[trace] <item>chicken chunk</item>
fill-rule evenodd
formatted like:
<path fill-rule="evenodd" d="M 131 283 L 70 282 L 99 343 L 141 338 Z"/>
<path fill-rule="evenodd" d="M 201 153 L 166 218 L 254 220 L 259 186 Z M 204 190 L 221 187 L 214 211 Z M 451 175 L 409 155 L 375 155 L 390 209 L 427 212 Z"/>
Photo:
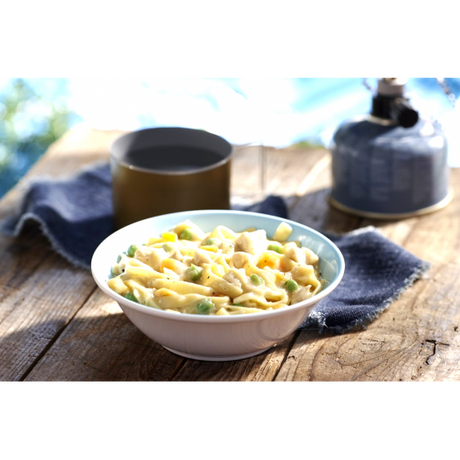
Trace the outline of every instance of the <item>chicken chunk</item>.
<path fill-rule="evenodd" d="M 258 230 L 251 232 L 243 232 L 235 241 L 235 251 L 239 251 L 246 252 L 250 254 L 254 255 L 266 249 L 267 241 L 266 234 L 265 230 Z"/>
<path fill-rule="evenodd" d="M 224 275 L 223 278 L 225 280 L 230 283 L 236 285 L 234 286 L 241 287 L 242 285 L 241 280 L 231 271 L 230 271 Z"/>
<path fill-rule="evenodd" d="M 309 298 L 312 297 L 312 293 L 310 289 L 310 285 L 305 287 L 301 287 L 294 291 L 292 295 L 291 302 L 291 304 L 294 304 L 300 302 Z"/>
<path fill-rule="evenodd" d="M 313 267 L 312 266 L 300 265 L 300 264 L 294 266 L 291 271 L 292 277 L 295 281 L 304 286 L 308 284 L 311 279 L 311 278 L 315 276 Z"/>
<path fill-rule="evenodd" d="M 283 251 L 284 255 L 295 262 L 302 264 L 306 264 L 306 255 L 304 251 L 295 244 L 296 243 L 291 242 L 284 245 Z"/>
<path fill-rule="evenodd" d="M 306 263 L 310 265 L 315 265 L 317 262 L 318 264 L 319 259 L 318 255 L 314 253 L 311 249 L 303 247 L 303 248 L 300 249 L 304 252 L 306 259 Z"/>
<path fill-rule="evenodd" d="M 161 267 L 161 263 L 164 259 L 168 258 L 168 253 L 161 248 L 153 248 L 146 246 L 142 246 L 136 250 L 135 257 L 137 259 L 149 266 L 153 268 L 154 270 L 159 271 Z"/>
<path fill-rule="evenodd" d="M 234 298 L 239 296 L 243 293 L 243 289 L 235 284 L 231 283 L 223 278 L 220 278 L 213 282 L 212 285 L 213 290 L 219 294 L 229 296 L 230 298 Z"/>
<path fill-rule="evenodd" d="M 238 269 L 244 268 L 244 266 L 248 261 L 252 259 L 252 257 L 248 254 L 244 252 L 235 252 L 232 257 L 231 260 L 233 264 L 234 267 Z"/>
<path fill-rule="evenodd" d="M 200 249 L 196 249 L 194 253 L 194 262 L 196 265 L 201 266 L 204 264 L 211 264 L 212 260 L 208 251 Z"/>

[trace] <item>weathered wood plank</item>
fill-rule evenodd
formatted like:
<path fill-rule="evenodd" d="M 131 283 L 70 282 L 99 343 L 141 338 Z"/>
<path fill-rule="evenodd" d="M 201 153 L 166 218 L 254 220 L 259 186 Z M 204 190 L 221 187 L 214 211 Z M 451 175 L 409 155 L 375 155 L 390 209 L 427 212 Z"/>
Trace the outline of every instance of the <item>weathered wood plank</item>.
<path fill-rule="evenodd" d="M 166 381 L 171 380 L 182 364 L 184 359 L 172 354 L 140 332 L 128 319 L 114 301 L 97 289 L 85 305 L 80 309 L 66 329 L 27 377 L 26 381 Z"/>
<path fill-rule="evenodd" d="M 75 269 L 56 254 L 51 253 L 40 263 L 40 268 L 19 286 L 5 286 L 1 288 L 2 311 L 0 327 L 0 380 L 20 380 L 27 371 L 46 349 L 49 344 L 62 330 L 95 288 L 95 283 L 85 271 Z"/>
<path fill-rule="evenodd" d="M 433 291 L 429 285 L 419 282 L 406 292 L 403 298 L 397 301 L 363 332 L 332 336 L 318 337 L 314 331 L 306 331 L 301 333 L 278 376 L 277 380 L 354 381 L 358 380 L 369 381 L 445 381 L 454 378 L 459 369 L 460 349 L 460 341 L 458 330 L 460 319 L 454 302 L 433 309 L 433 293 L 436 299 L 437 291 Z M 452 284 L 453 280 L 459 276 L 459 267 L 445 279 L 446 283 L 441 289 Z M 453 294 L 459 294 L 456 288 Z"/>
<path fill-rule="evenodd" d="M 279 195 L 285 197 L 288 201 L 295 196 L 304 183 L 311 181 L 314 182 L 317 174 L 315 167 L 325 157 L 329 155 L 327 151 L 323 149 L 313 149 L 309 150 L 292 148 L 278 149 L 266 147 L 266 167 L 267 193 Z"/>
<path fill-rule="evenodd" d="M 432 263 L 431 270 L 364 331 L 335 336 L 317 337 L 316 331 L 303 331 L 298 337 L 276 380 L 335 380 L 339 381 L 358 380 L 387 381 L 436 381 L 457 380 L 460 373 L 460 338 L 459 334 L 460 320 L 459 298 L 460 260 L 460 224 L 458 218 L 460 214 L 460 200 L 457 190 L 456 197 L 449 207 L 436 213 L 418 218 L 394 222 L 364 220 L 361 225 L 373 225 L 417 256 Z M 455 171 L 456 183 L 460 177 L 460 171 Z"/>
<path fill-rule="evenodd" d="M 182 368 L 174 378 L 175 381 L 268 381 L 274 380 L 289 350 L 292 340 L 293 334 L 275 347 L 261 354 L 254 357 L 238 361 L 220 362 L 205 362 L 193 360 L 187 360 Z"/>
<path fill-rule="evenodd" d="M 31 224 L 16 239 L 0 235 L 0 320 L 0 380 L 21 380 L 46 351 L 95 289 L 95 284 L 89 272 L 73 267 L 53 251 L 48 241 L 41 233 L 37 225 Z M 47 153 L 33 167 L 26 177 L 0 201 L 0 219 L 7 217 L 14 211 L 19 202 L 22 190 L 29 179 L 38 175 L 61 176 L 72 174 L 84 165 L 108 158 L 108 148 L 113 140 L 122 133 L 115 131 L 106 132 L 94 130 L 88 130 L 83 126 L 79 126 L 51 146 Z"/>

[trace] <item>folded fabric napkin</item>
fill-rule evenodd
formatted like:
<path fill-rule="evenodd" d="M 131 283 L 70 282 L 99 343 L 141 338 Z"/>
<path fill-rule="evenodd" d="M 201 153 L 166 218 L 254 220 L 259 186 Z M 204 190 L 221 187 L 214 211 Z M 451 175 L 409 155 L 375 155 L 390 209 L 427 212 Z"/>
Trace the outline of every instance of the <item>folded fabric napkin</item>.
<path fill-rule="evenodd" d="M 346 266 L 344 278 L 332 294 L 318 303 L 312 313 L 300 328 L 332 329 L 337 332 L 344 332 L 356 327 L 364 327 L 383 311 L 429 268 L 430 264 L 419 259 L 386 238 L 373 228 L 369 227 L 342 235 L 327 235 L 342 251 Z M 76 266 L 89 269 L 92 255 L 97 246 L 113 231 L 113 217 L 110 170 L 108 164 L 99 164 L 85 169 L 70 178 L 62 179 L 38 178 L 28 184 L 17 214 L 0 223 L 0 230 L 7 235 L 18 236 L 26 222 L 36 221 L 49 240 L 54 250 Z M 243 209 L 288 218 L 287 208 L 283 198 L 270 196 L 264 201 Z"/>

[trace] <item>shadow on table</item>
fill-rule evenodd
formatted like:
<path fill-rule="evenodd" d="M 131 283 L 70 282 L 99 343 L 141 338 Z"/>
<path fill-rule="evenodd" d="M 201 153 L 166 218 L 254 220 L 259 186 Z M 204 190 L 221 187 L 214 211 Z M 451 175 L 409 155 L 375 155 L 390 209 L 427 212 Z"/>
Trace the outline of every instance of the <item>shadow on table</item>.
<path fill-rule="evenodd" d="M 341 211 L 336 209 L 330 205 L 328 199 L 330 192 L 330 188 L 325 188 L 309 192 L 301 196 L 291 196 L 286 199 L 289 209 L 289 218 L 321 232 L 327 232 L 344 233 L 360 227 L 361 218 L 347 214 Z"/>
<path fill-rule="evenodd" d="M 224 381 L 270 381 L 275 379 L 280 367 L 286 359 L 291 348 L 299 334 L 297 331 L 273 348 L 257 356 L 239 361 L 219 362 L 209 362 L 186 359 L 171 353 L 139 331 L 122 312 L 116 313 L 92 315 L 85 318 L 74 318 L 66 328 L 63 321 L 51 320 L 10 333 L 0 339 L 0 348 L 2 352 L 3 370 L 0 374 L 0 381 L 24 380 L 29 381 Z M 303 334 L 301 346 L 308 346 L 309 342 L 325 339 L 328 335 L 320 336 L 315 330 Z M 57 338 L 53 343 L 53 336 Z"/>
<path fill-rule="evenodd" d="M 167 351 L 136 329 L 124 314 L 121 312 L 89 316 L 85 318 L 74 318 L 66 328 L 62 320 L 49 320 L 8 334 L 0 339 L 0 348 L 2 352 L 3 369 L 0 373 L 0 380 L 67 381 L 82 381 L 168 380 L 175 372 L 181 360 Z"/>

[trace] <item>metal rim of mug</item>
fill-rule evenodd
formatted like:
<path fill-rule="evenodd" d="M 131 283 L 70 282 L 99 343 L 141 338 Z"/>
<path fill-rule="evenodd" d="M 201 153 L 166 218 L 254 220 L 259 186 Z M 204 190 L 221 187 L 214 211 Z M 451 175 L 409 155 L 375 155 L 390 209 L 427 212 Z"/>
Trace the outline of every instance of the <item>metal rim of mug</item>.
<path fill-rule="evenodd" d="M 122 135 L 113 142 L 110 148 L 110 157 L 118 164 L 128 169 L 154 175 L 163 175 L 180 176 L 200 173 L 212 170 L 224 165 L 230 161 L 234 150 L 234 146 L 220 136 L 206 131 L 191 128 L 177 127 L 158 127 L 154 128 L 149 128 L 133 131 Z M 210 136 L 229 145 L 229 153 L 221 160 L 204 167 L 201 167 L 193 169 L 188 169 L 184 171 L 177 171 L 159 170 L 151 168 L 145 168 L 131 165 L 119 158 L 119 155 L 115 151 L 119 146 L 123 142 L 130 137 L 136 136 L 143 132 L 152 132 L 155 130 L 178 130 L 199 132 L 209 137 Z"/>
<path fill-rule="evenodd" d="M 448 193 L 444 199 L 435 204 L 412 212 L 391 214 L 368 212 L 352 208 L 341 203 L 329 195 L 328 198 L 329 203 L 335 208 L 341 211 L 360 217 L 385 220 L 410 218 L 431 213 L 439 210 L 447 206 L 452 201 L 454 193 L 452 188 L 449 188 Z"/>

